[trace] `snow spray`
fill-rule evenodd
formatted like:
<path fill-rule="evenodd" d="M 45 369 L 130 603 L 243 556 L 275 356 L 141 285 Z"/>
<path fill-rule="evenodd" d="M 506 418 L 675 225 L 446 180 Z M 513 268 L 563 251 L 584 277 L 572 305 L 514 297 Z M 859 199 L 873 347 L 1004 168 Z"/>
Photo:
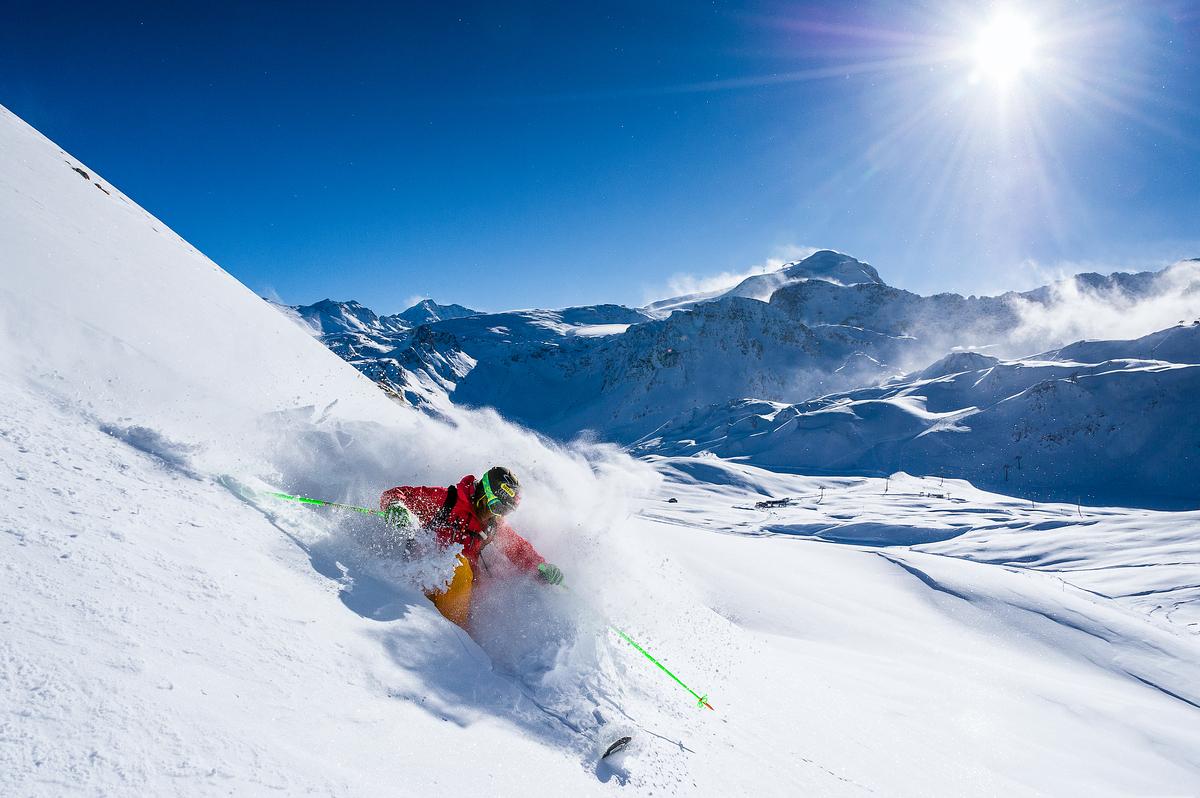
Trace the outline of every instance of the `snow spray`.
<path fill-rule="evenodd" d="M 697 700 L 697 707 L 703 707 L 715 711 L 705 695 L 698 694 L 682 681 L 678 677 L 621 629 L 610 625 L 609 628 L 682 687 Z M 345 504 L 276 492 L 265 492 L 265 494 L 281 500 L 290 501 L 318 506 L 329 507 L 357 512 L 370 515 L 384 516 L 382 511 Z"/>

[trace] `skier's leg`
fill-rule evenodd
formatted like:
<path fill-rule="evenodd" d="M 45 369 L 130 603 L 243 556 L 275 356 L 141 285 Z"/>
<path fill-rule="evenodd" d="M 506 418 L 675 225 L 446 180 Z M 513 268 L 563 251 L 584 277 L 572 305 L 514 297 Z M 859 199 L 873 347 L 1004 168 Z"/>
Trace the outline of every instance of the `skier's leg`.
<path fill-rule="evenodd" d="M 441 591 L 432 591 L 426 594 L 438 609 L 445 617 L 466 630 L 469 616 L 471 597 L 473 586 L 473 571 L 469 563 L 462 555 L 458 555 L 458 564 L 449 585 Z"/>

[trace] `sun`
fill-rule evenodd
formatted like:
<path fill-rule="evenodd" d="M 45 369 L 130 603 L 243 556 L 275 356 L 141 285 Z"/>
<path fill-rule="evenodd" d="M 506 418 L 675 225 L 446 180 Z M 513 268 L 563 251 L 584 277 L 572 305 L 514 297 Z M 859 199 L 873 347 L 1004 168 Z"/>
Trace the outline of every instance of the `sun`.
<path fill-rule="evenodd" d="M 986 80 L 1003 88 L 1009 88 L 1036 65 L 1038 43 L 1035 28 L 1029 19 L 1011 10 L 1000 10 L 979 30 L 970 50 L 973 67 L 972 81 Z"/>

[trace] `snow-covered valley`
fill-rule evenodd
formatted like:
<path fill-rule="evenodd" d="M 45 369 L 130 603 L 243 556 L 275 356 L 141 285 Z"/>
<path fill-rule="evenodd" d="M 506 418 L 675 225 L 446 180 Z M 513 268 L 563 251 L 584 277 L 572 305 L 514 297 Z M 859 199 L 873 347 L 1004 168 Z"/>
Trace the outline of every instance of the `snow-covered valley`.
<path fill-rule="evenodd" d="M 431 307 L 402 324 L 360 316 L 341 344 L 397 361 L 435 413 L 399 403 L 313 337 L 312 318 L 278 312 L 68 154 L 0 107 L 0 376 L 0 598 L 0 795 L 500 794 L 813 795 L 1190 795 L 1200 781 L 1200 512 L 1029 502 L 933 475 L 817 476 L 783 473 L 717 456 L 767 455 L 741 435 L 745 422 L 700 418 L 686 427 L 695 451 L 659 444 L 638 459 L 613 444 L 551 441 L 469 401 L 471 380 L 489 380 L 516 397 L 522 359 L 554 361 L 542 374 L 550 386 L 570 351 L 594 358 L 581 385 L 601 398 L 571 410 L 661 426 L 691 407 L 659 405 L 678 385 L 628 352 L 664 342 L 688 364 L 735 322 L 757 374 L 786 366 L 791 344 L 841 364 L 858 352 L 902 352 L 908 333 L 829 325 L 810 335 L 781 322 L 775 299 L 731 295 L 656 320 L 650 310 L 619 308 L 442 317 Z M 399 484 L 444 485 L 497 461 L 522 474 L 527 494 L 512 523 L 567 574 L 567 592 L 511 579 L 482 596 L 473 639 L 440 616 L 420 590 L 429 575 L 389 556 L 374 518 L 246 497 L 233 482 L 373 507 L 382 489 Z M 1179 326 L 1137 350 L 1112 345 L 1059 350 L 1036 365 L 992 360 L 906 378 L 867 397 L 852 383 L 838 406 L 863 423 L 862 404 L 924 400 L 924 416 L 985 403 L 976 399 L 995 380 L 994 402 L 1033 386 L 1151 380 L 1166 415 L 1141 405 L 1146 448 L 1180 444 L 1173 484 L 1189 489 L 1186 453 L 1194 451 L 1194 328 Z M 709 712 L 607 628 L 624 629 L 716 708 Z M 596 748 L 616 732 L 636 738 L 623 760 L 598 762 Z M 398 333 L 420 347 L 406 365 L 380 341 Z M 486 347 L 500 348 L 513 344 L 510 384 Z M 632 385 L 650 386 L 632 407 L 605 404 Z M 730 388 L 750 371 L 714 376 L 701 395 Z M 771 405 L 776 418 L 809 410 Z M 636 364 L 609 373 L 595 363 Z"/>

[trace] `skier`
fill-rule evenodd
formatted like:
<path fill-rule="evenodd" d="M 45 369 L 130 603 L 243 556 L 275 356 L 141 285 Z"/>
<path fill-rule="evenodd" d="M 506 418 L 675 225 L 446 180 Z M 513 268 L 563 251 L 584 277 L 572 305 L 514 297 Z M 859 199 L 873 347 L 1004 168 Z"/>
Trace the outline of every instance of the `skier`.
<path fill-rule="evenodd" d="M 507 468 L 496 466 L 486 471 L 480 480 L 469 474 L 450 487 L 397 486 L 382 493 L 380 504 L 387 523 L 402 533 L 416 526 L 424 527 L 432 531 L 440 545 L 462 544 L 462 548 L 453 577 L 446 588 L 426 594 L 444 616 L 465 629 L 468 623 L 472 590 L 483 549 L 495 541 L 502 553 L 519 569 L 536 574 L 546 583 L 557 585 L 563 582 L 563 572 L 540 556 L 532 545 L 505 523 L 504 517 L 518 506 L 521 494 L 518 480 Z"/>

